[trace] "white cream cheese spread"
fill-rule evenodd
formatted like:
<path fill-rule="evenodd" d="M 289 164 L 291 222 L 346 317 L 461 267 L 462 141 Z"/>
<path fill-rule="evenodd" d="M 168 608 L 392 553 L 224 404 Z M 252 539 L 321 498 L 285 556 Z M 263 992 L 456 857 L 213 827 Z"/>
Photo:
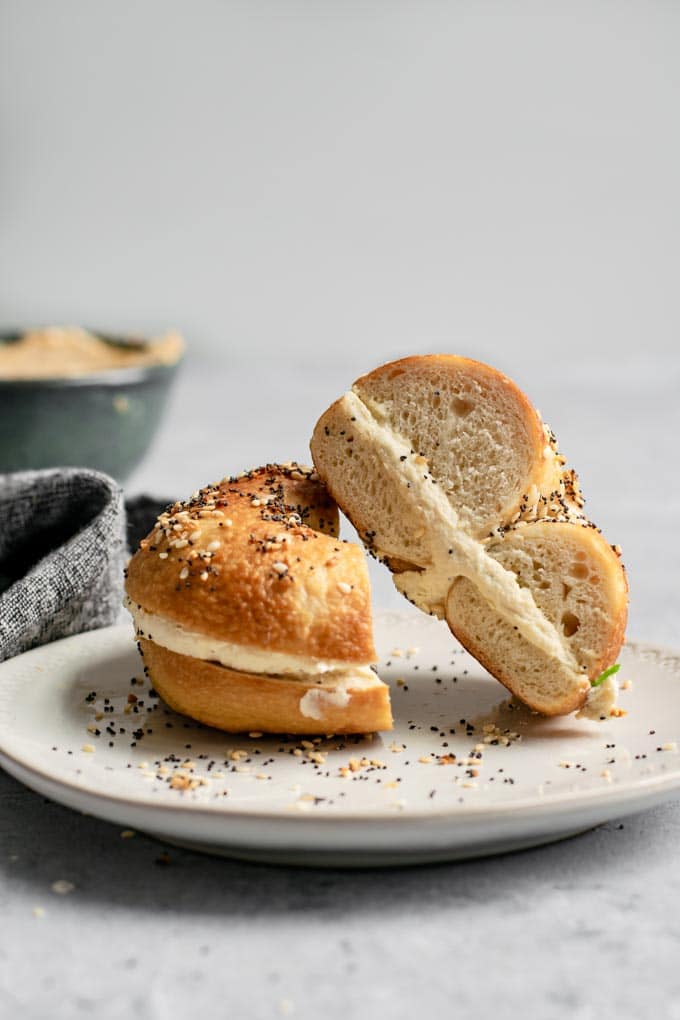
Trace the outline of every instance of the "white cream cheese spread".
<path fill-rule="evenodd" d="M 610 676 L 599 685 L 591 688 L 585 702 L 576 717 L 600 721 L 609 717 L 612 709 L 616 704 L 619 690 L 616 676 Z"/>
<path fill-rule="evenodd" d="M 361 686 L 380 682 L 368 663 L 351 663 L 334 660 L 322 661 L 306 656 L 272 652 L 236 644 L 189 629 L 174 621 L 143 609 L 130 599 L 126 597 L 123 604 L 134 620 L 138 635 L 181 655 L 188 655 L 247 673 L 265 673 L 285 679 L 300 679 L 308 681 L 316 678 L 324 683 L 346 683 L 351 680 L 353 685 Z"/>
<path fill-rule="evenodd" d="M 381 459 L 387 473 L 400 475 L 409 484 L 413 499 L 418 502 L 421 518 L 430 537 L 433 563 L 418 571 L 400 573 L 394 577 L 396 586 L 417 604 L 429 603 L 440 616 L 452 582 L 460 575 L 470 579 L 502 618 L 518 629 L 525 639 L 549 657 L 557 660 L 581 682 L 583 678 L 575 658 L 565 645 L 556 629 L 538 608 L 530 591 L 519 587 L 515 576 L 485 551 L 484 545 L 461 529 L 456 513 L 442 490 L 424 480 L 422 467 L 414 463 L 409 444 L 377 420 L 367 407 L 354 392 L 347 392 L 342 399 L 347 413 L 353 420 L 353 428 L 363 434 Z"/>
<path fill-rule="evenodd" d="M 317 720 L 322 718 L 328 708 L 333 707 L 345 708 L 351 700 L 351 694 L 348 688 L 348 681 L 340 681 L 333 690 L 325 689 L 321 687 L 311 689 L 306 692 L 299 702 L 300 711 L 304 716 Z"/>

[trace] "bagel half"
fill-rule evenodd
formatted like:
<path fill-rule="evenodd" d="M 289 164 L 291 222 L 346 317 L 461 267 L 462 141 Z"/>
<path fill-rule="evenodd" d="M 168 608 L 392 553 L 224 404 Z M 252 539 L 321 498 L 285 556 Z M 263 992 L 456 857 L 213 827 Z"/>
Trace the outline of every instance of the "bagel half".
<path fill-rule="evenodd" d="M 336 502 L 349 517 L 369 550 L 390 567 L 396 587 L 421 610 L 446 620 L 455 636 L 485 667 L 528 706 L 550 716 L 578 710 L 599 717 L 611 709 L 615 695 L 615 680 L 595 692 L 590 683 L 616 658 L 625 632 L 628 588 L 618 549 L 612 548 L 583 513 L 584 502 L 575 473 L 566 469 L 554 437 L 523 393 L 506 376 L 489 366 L 451 354 L 407 358 L 383 366 L 360 379 L 320 417 L 310 444 L 316 469 Z"/>
<path fill-rule="evenodd" d="M 362 732 L 390 729 L 392 725 L 388 688 L 370 668 L 377 656 L 373 645 L 369 582 L 362 549 L 339 541 L 337 508 L 312 470 L 291 464 L 269 465 L 207 487 L 163 513 L 130 562 L 126 577 L 126 605 L 133 617 L 144 665 L 156 690 L 172 708 L 204 723 L 231 732 L 249 731 L 316 734 Z"/>

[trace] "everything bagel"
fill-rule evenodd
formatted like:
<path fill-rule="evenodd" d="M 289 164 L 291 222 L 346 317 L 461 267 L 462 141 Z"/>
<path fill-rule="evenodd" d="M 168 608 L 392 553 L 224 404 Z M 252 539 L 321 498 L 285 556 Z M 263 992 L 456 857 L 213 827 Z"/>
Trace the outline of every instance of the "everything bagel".
<path fill-rule="evenodd" d="M 339 541 L 337 509 L 312 469 L 290 464 L 268 465 L 207 487 L 163 513 L 128 565 L 126 580 L 127 607 L 134 619 L 140 650 L 153 685 L 172 708 L 205 723 L 230 732 L 257 731 L 315 734 L 361 732 L 389 729 L 392 724 L 388 689 L 370 667 L 377 657 L 373 646 L 369 583 L 362 549 Z"/>
<path fill-rule="evenodd" d="M 583 513 L 583 500 L 575 473 L 567 469 L 553 436 L 523 393 L 507 377 L 489 366 L 451 354 L 407 358 L 383 366 L 361 378 L 319 418 L 310 447 L 319 477 L 355 527 L 368 549 L 391 569 L 396 587 L 421 610 L 447 620 L 452 632 L 485 667 L 528 706 L 550 716 L 580 709 L 597 718 L 610 712 L 615 698 L 615 680 L 594 688 L 590 684 L 616 659 L 625 632 L 628 588 L 618 548 L 612 548 Z"/>

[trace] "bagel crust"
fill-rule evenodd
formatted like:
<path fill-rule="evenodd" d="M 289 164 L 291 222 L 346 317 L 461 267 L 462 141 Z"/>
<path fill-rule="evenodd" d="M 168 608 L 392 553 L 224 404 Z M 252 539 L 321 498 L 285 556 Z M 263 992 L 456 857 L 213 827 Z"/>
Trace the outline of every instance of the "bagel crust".
<path fill-rule="evenodd" d="M 549 715 L 590 708 L 591 681 L 618 656 L 626 625 L 628 587 L 618 547 L 610 547 L 583 511 L 584 501 L 575 472 L 567 469 L 554 437 L 528 399 L 509 378 L 488 366 L 452 354 L 405 358 L 380 367 L 362 377 L 320 417 L 310 440 L 316 470 L 335 500 L 351 520 L 370 552 L 390 568 L 397 589 L 423 611 L 447 620 L 450 629 L 492 674 L 530 707 Z"/>
<path fill-rule="evenodd" d="M 338 509 L 312 469 L 291 464 L 262 467 L 207 487 L 163 513 L 128 565 L 126 580 L 127 605 L 135 621 L 140 651 L 154 686 L 170 706 L 202 722 L 232 732 L 251 730 L 298 733 L 363 732 L 392 728 L 388 689 L 368 667 L 375 661 L 368 575 L 362 549 L 338 540 Z"/>
<path fill-rule="evenodd" d="M 126 588 L 129 598 L 148 612 L 163 616 L 195 632 L 258 649 L 361 665 L 377 660 L 373 643 L 369 582 L 361 547 L 339 541 L 337 508 L 311 469 L 295 465 L 268 465 L 204 488 L 185 503 L 177 503 L 161 516 L 128 565 Z"/>
<path fill-rule="evenodd" d="M 365 733 L 392 729 L 392 719 L 388 686 L 375 677 L 375 682 L 345 680 L 341 688 L 325 681 L 315 684 L 299 680 L 239 672 L 214 663 L 179 654 L 142 638 L 140 644 L 144 662 L 153 686 L 172 709 L 213 727 L 229 732 L 253 731 L 296 734 Z"/>

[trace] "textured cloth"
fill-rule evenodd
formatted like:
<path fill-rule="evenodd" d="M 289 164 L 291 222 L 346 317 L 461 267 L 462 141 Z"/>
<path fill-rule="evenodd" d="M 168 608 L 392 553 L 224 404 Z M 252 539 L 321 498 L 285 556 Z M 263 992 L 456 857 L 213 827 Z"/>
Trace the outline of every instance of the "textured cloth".
<path fill-rule="evenodd" d="M 121 489 L 115 481 L 104 474 L 84 469 L 59 468 L 50 470 L 24 472 L 0 476 L 0 661 L 38 645 L 69 635 L 111 624 L 118 618 L 122 601 L 123 570 L 127 553 L 125 542 L 125 514 Z"/>

